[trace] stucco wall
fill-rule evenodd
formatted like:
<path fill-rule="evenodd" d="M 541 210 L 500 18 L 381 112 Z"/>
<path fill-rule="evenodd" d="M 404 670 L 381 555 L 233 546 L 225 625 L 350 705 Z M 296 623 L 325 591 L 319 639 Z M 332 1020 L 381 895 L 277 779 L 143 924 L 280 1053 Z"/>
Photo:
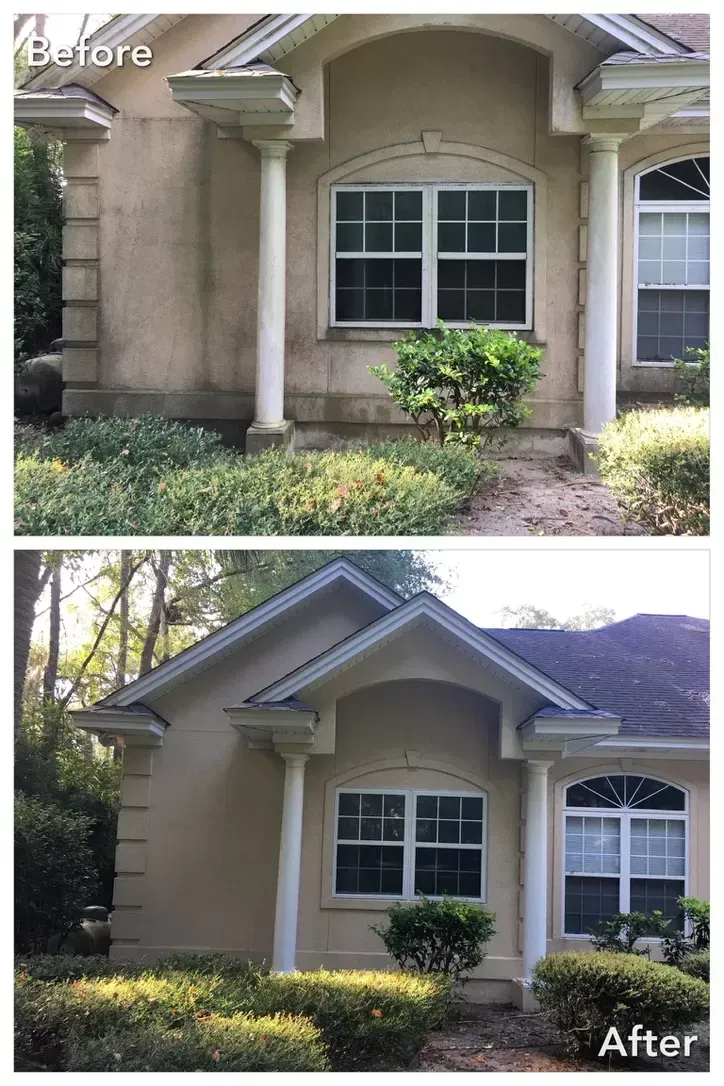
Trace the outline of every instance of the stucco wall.
<path fill-rule="evenodd" d="M 534 340 L 545 344 L 544 375 L 536 393 L 531 426 L 560 428 L 580 421 L 581 272 L 585 263 L 579 240 L 580 181 L 586 170 L 578 135 L 551 135 L 551 124 L 576 132 L 574 101 L 565 91 L 600 58 L 595 50 L 543 16 L 428 16 L 425 30 L 381 36 L 424 17 L 344 16 L 285 58 L 283 66 L 302 87 L 295 127 L 248 132 L 297 139 L 288 161 L 288 248 L 287 415 L 319 432 L 355 422 L 390 426 L 403 421 L 368 366 L 393 359 L 392 332 L 328 328 L 329 177 L 341 171 L 345 181 L 535 180 L 536 203 Z M 258 151 L 247 141 L 217 138 L 215 129 L 172 102 L 164 77 L 191 67 L 243 30 L 255 16 L 201 16 L 187 17 L 155 42 L 151 68 L 111 72 L 93 88 L 118 108 L 110 141 L 100 148 L 99 223 L 100 286 L 98 382 L 71 380 L 65 403 L 69 412 L 157 410 L 183 417 L 248 420 L 252 414 L 255 358 L 259 175 Z M 627 337 L 632 303 L 630 268 L 622 264 L 624 389 L 664 388 L 660 370 L 631 370 Z M 643 135 L 622 145 L 622 169 L 660 150 L 693 142 L 690 137 Z M 441 152 L 425 153 L 419 141 L 422 130 L 442 132 Z M 419 144 L 419 153 L 399 154 Z"/>

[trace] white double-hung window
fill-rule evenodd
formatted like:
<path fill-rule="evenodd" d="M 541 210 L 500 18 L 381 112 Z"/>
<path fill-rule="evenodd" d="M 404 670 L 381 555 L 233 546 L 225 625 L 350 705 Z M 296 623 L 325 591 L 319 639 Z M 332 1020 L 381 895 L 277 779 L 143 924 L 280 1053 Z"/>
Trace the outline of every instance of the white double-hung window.
<path fill-rule="evenodd" d="M 688 810 L 686 793 L 674 785 L 637 774 L 612 774 L 578 782 L 567 787 L 565 793 L 564 826 L 565 855 L 564 872 L 564 933 L 568 935 L 588 935 L 600 921 L 611 919 L 617 913 L 661 911 L 674 927 L 683 923 L 677 899 L 686 894 Z"/>
<path fill-rule="evenodd" d="M 485 184 L 469 185 L 339 185 L 332 189 L 331 260 L 331 322 L 333 326 L 410 327 L 433 327 L 439 317 L 452 326 L 475 323 L 513 329 L 532 329 L 532 276 L 533 186 L 525 184 Z"/>
<path fill-rule="evenodd" d="M 709 340 L 710 225 L 709 218 L 709 157 L 701 156 L 662 165 L 638 176 L 636 186 L 636 358 L 639 363 L 671 364 L 673 359 L 687 357 L 685 348 L 704 348 Z"/>
<path fill-rule="evenodd" d="M 445 895 L 480 901 L 485 899 L 485 864 L 486 810 L 484 794 L 400 790 L 340 789 L 336 794 L 333 890 L 335 896 L 413 899 L 417 893 L 436 898 Z"/>

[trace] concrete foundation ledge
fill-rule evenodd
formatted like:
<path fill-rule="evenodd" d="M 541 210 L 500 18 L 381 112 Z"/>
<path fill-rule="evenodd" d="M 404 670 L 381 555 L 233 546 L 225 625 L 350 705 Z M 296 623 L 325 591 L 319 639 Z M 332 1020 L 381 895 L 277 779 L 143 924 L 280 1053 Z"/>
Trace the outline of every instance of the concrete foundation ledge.
<path fill-rule="evenodd" d="M 571 428 L 568 432 L 568 452 L 571 462 L 582 474 L 598 476 L 599 472 L 596 458 L 599 447 L 599 442 L 597 436 L 587 434 L 580 428 Z"/>
<path fill-rule="evenodd" d="M 257 427 L 253 422 L 246 431 L 246 455 L 257 453 L 269 448 L 278 447 L 291 454 L 294 450 L 295 422 L 286 420 L 277 427 Z"/>
<path fill-rule="evenodd" d="M 523 978 L 516 978 L 511 983 L 512 1003 L 525 1013 L 532 1013 L 539 1010 L 539 1005 L 532 992 L 530 981 Z"/>

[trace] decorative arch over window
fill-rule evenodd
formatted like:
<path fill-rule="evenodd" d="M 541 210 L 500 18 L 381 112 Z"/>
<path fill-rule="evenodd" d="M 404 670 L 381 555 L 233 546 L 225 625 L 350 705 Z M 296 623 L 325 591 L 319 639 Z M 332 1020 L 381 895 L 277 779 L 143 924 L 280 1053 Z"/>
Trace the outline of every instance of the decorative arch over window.
<path fill-rule="evenodd" d="M 656 165 L 638 175 L 635 190 L 635 228 L 636 304 L 636 357 L 638 362 L 668 364 L 677 358 L 688 358 L 687 350 L 705 348 L 709 338 L 709 210 L 710 188 L 708 155 L 699 155 Z"/>
<path fill-rule="evenodd" d="M 589 935 L 600 921 L 611 919 L 616 913 L 660 911 L 678 927 L 682 922 L 677 898 L 686 894 L 688 873 L 688 797 L 686 791 L 668 782 L 637 774 L 608 774 L 571 783 L 565 790 L 564 821 L 565 858 L 564 871 L 564 934 L 581 936 Z"/>

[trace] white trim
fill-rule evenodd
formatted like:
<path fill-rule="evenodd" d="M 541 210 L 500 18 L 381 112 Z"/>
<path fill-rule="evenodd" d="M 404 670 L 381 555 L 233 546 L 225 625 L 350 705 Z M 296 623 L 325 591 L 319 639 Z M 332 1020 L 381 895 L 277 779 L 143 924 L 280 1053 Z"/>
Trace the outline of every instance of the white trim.
<path fill-rule="evenodd" d="M 507 677 L 540 694 L 564 708 L 588 710 L 592 707 L 492 638 L 429 593 L 423 592 L 328 650 L 254 696 L 254 700 L 279 700 L 320 685 L 374 651 L 387 641 L 428 620 L 446 633 L 451 634 L 465 646 L 505 673 Z"/>
<path fill-rule="evenodd" d="M 402 597 L 378 582 L 344 557 L 340 557 L 296 583 L 168 661 L 103 699 L 98 704 L 104 706 L 121 706 L 156 697 L 201 671 L 235 650 L 243 643 L 260 636 L 273 626 L 287 618 L 291 610 L 306 603 L 319 593 L 328 590 L 338 582 L 346 582 L 389 611 L 402 603 Z"/>
<path fill-rule="evenodd" d="M 38 126 L 55 129 L 67 129 L 69 135 L 76 134 L 80 137 L 87 130 L 97 138 L 103 138 L 111 126 L 115 112 L 110 106 L 98 101 L 91 100 L 81 95 L 57 95 L 39 94 L 37 95 L 17 95 L 14 100 L 14 123 L 23 126 Z"/>
<path fill-rule="evenodd" d="M 466 260 L 525 260 L 525 322 L 480 322 L 482 326 L 505 330 L 532 331 L 534 306 L 534 184 L 530 182 L 447 182 L 421 181 L 417 182 L 334 183 L 330 186 L 329 327 L 370 329 L 391 328 L 435 328 L 437 318 L 437 280 L 438 262 L 445 259 Z M 517 253 L 497 253 L 437 252 L 437 216 L 438 196 L 441 191 L 469 191 L 488 190 L 497 192 L 506 188 L 527 192 L 526 250 L 524 255 Z M 344 321 L 336 319 L 336 263 L 337 259 L 419 259 L 421 263 L 421 320 L 417 322 L 408 320 Z M 391 251 L 376 253 L 336 252 L 336 202 L 338 192 L 364 192 L 368 191 L 420 191 L 422 195 L 422 251 L 413 253 Z M 454 328 L 468 328 L 469 321 L 445 321 L 448 326 Z"/>
<path fill-rule="evenodd" d="M 590 941 L 590 934 L 567 932 L 565 926 L 566 903 L 565 899 L 566 877 L 587 878 L 609 878 L 619 880 L 619 912 L 626 913 L 630 911 L 630 883 L 633 878 L 684 882 L 684 896 L 688 895 L 690 882 L 690 791 L 680 784 L 647 772 L 625 771 L 621 773 L 612 772 L 595 774 L 589 769 L 585 776 L 568 780 L 563 784 L 562 826 L 561 833 L 561 905 L 560 930 L 562 939 L 577 939 Z M 676 788 L 683 794 L 685 806 L 683 811 L 656 810 L 645 807 L 567 807 L 565 800 L 568 787 L 598 778 L 596 776 L 636 776 Z M 684 875 L 641 875 L 630 872 L 630 825 L 633 818 L 652 820 L 683 821 L 685 826 Z M 596 818 L 613 817 L 619 819 L 620 837 L 619 872 L 567 872 L 566 867 L 566 826 L 568 817 L 591 817 Z"/>
<path fill-rule="evenodd" d="M 417 847 L 423 847 L 479 851 L 481 855 L 481 892 L 479 897 L 455 897 L 455 900 L 479 903 L 487 903 L 488 807 L 487 791 L 436 789 L 385 788 L 341 786 L 335 788 L 332 846 L 331 899 L 341 901 L 416 901 L 418 897 L 414 890 L 415 851 Z M 403 856 L 402 894 L 349 894 L 336 892 L 337 852 L 338 844 L 381 846 L 401 848 Z M 483 807 L 482 822 L 482 839 L 480 844 L 466 844 L 450 842 L 417 842 L 416 837 L 416 800 L 418 796 L 425 796 L 481 799 Z M 402 841 L 390 841 L 338 839 L 339 798 L 341 794 L 395 795 L 405 797 L 404 836 Z M 431 900 L 442 900 L 441 895 L 424 895 Z"/>
<path fill-rule="evenodd" d="M 297 47 L 293 37 L 296 31 L 304 31 L 304 41 L 308 39 L 336 19 L 339 15 L 283 14 L 269 16 L 225 46 L 203 63 L 203 67 L 208 69 L 221 68 L 232 65 L 238 66 L 260 60 L 277 60 Z M 284 40 L 292 37 L 291 49 L 275 47 L 284 46 Z M 323 26 L 318 26 L 312 22 L 316 20 L 323 20 Z M 309 23 L 312 23 L 311 33 L 307 33 Z"/>
<path fill-rule="evenodd" d="M 644 23 L 633 15 L 625 14 L 586 14 L 581 17 L 626 45 L 633 51 L 655 55 L 686 54 L 687 50 L 685 46 L 675 42 L 662 32 Z"/>
<path fill-rule="evenodd" d="M 101 739 L 112 741 L 121 736 L 129 746 L 161 746 L 166 729 L 166 724 L 152 712 L 142 713 L 137 712 L 129 713 L 84 709 L 71 712 L 74 725 L 82 730 L 92 733 Z"/>
<path fill-rule="evenodd" d="M 708 151 L 675 156 L 647 167 L 636 173 L 634 177 L 633 210 L 633 273 L 631 278 L 633 290 L 632 309 L 632 335 L 631 358 L 633 367 L 670 369 L 674 368 L 674 361 L 650 359 L 638 360 L 638 337 L 639 289 L 658 290 L 707 291 L 711 297 L 711 284 L 649 284 L 639 285 L 638 280 L 638 266 L 640 233 L 639 226 L 641 213 L 689 213 L 710 214 L 710 199 L 683 201 L 640 201 L 640 182 L 642 177 L 677 163 L 710 156 Z"/>
<path fill-rule="evenodd" d="M 698 739 L 679 737 L 667 737 L 658 739 L 654 738 L 620 736 L 616 739 L 603 739 L 597 744 L 598 748 L 615 749 L 619 748 L 649 750 L 692 750 L 709 751 L 710 744 L 708 739 Z M 678 783 L 675 787 L 681 787 Z"/>

